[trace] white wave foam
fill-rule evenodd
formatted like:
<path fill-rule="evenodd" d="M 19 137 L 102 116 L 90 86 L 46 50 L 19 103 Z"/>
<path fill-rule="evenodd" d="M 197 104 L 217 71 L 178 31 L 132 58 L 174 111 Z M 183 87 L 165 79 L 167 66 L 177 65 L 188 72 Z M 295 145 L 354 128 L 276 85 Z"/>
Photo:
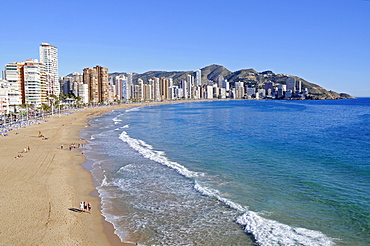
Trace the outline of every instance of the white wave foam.
<path fill-rule="evenodd" d="M 278 222 L 273 220 L 263 218 L 256 213 L 251 211 L 248 211 L 237 218 L 237 223 L 244 226 L 244 230 L 248 233 L 252 234 L 259 245 L 263 246 L 284 245 L 291 246 L 295 245 L 314 246 L 329 246 L 334 245 L 334 242 L 328 237 L 319 231 L 315 231 L 302 228 L 295 228 Z"/>
<path fill-rule="evenodd" d="M 123 121 L 119 119 L 120 115 L 112 119 L 112 121 L 116 122 L 120 122 Z"/>
<path fill-rule="evenodd" d="M 125 113 L 126 112 L 139 111 L 140 109 L 140 107 L 134 107 L 132 108 L 126 109 Z"/>
<path fill-rule="evenodd" d="M 127 165 L 126 165 L 120 168 L 119 169 L 116 173 L 122 173 L 128 171 L 132 171 L 133 167 L 134 169 L 134 164 L 129 164 Z"/>
<path fill-rule="evenodd" d="M 253 235 L 258 245 L 263 246 L 283 245 L 286 246 L 300 245 L 305 246 L 332 246 L 334 243 L 331 238 L 320 232 L 302 228 L 296 228 L 259 216 L 256 212 L 248 211 L 248 207 L 243 206 L 221 196 L 219 191 L 211 188 L 201 186 L 195 181 L 194 189 L 207 196 L 215 198 L 226 205 L 243 213 L 237 218 L 236 222 L 244 227 L 245 232 Z M 153 150 L 153 146 L 150 145 L 141 140 L 133 139 L 123 130 L 119 138 L 141 154 L 146 158 L 152 160 L 169 167 L 188 178 L 195 177 L 204 176 L 203 173 L 192 172 L 183 166 L 175 162 L 168 160 L 163 151 L 159 151 Z M 124 171 L 131 166 L 129 165 L 125 167 L 123 167 L 118 171 Z"/>
<path fill-rule="evenodd" d="M 164 152 L 158 151 L 153 151 L 151 146 L 144 142 L 144 141 L 131 138 L 124 130 L 120 135 L 120 139 L 125 142 L 129 144 L 129 146 L 137 151 L 146 158 L 154 161 L 161 164 L 169 167 L 175 170 L 182 175 L 189 178 L 194 177 L 196 177 L 204 175 L 204 174 L 196 172 L 191 171 L 186 168 L 178 163 L 171 161 L 165 156 Z"/>
<path fill-rule="evenodd" d="M 107 182 L 107 178 L 105 174 L 104 177 L 101 183 L 100 187 L 107 186 L 109 186 L 109 183 Z"/>
<path fill-rule="evenodd" d="M 197 182 L 195 182 L 194 189 L 195 189 L 201 193 L 210 197 L 214 197 L 218 200 L 230 207 L 239 211 L 244 212 L 248 210 L 248 208 L 246 207 L 244 207 L 239 204 L 238 204 L 220 196 L 219 193 L 221 193 L 217 190 L 205 187 L 200 186 Z"/>
<path fill-rule="evenodd" d="M 129 128 L 129 125 L 126 125 L 121 128 L 125 129 L 123 128 Z"/>

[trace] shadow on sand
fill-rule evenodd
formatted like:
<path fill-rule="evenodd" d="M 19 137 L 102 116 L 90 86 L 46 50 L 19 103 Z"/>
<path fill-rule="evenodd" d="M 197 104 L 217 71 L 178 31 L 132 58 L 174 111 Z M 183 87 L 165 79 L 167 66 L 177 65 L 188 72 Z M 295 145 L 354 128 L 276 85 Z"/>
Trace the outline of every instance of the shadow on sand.
<path fill-rule="evenodd" d="M 68 208 L 68 210 L 75 212 L 82 213 L 80 212 L 85 212 L 85 211 L 75 208 Z"/>

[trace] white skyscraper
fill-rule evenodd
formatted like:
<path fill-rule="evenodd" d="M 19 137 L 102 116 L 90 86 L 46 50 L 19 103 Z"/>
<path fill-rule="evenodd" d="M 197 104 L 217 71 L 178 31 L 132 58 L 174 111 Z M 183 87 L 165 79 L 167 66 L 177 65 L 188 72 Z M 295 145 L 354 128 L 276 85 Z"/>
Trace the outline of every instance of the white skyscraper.
<path fill-rule="evenodd" d="M 56 47 L 51 45 L 48 43 L 42 43 L 39 49 L 40 53 L 40 62 L 44 64 L 45 68 L 46 74 L 50 76 L 50 80 L 48 81 L 47 82 L 47 94 L 49 95 L 53 94 L 57 96 L 59 96 L 60 92 L 60 88 L 58 72 L 58 51 Z"/>
<path fill-rule="evenodd" d="M 196 71 L 196 86 L 201 86 L 201 70 L 199 69 L 197 70 Z"/>

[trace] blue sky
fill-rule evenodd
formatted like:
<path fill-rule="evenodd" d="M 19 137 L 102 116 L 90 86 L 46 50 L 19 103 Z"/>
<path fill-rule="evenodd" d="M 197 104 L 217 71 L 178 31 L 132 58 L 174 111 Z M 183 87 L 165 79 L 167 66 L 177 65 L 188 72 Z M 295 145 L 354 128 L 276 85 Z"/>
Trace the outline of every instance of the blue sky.
<path fill-rule="evenodd" d="M 197 0 L 176 1 L 162 0 L 155 1 L 141 0 L 130 1 L 122 0 L 107 0 L 103 1 L 89 0 L 73 0 L 54 1 L 36 0 L 30 1 L 19 0 L 15 1 L 1 1 L 0 6 L 1 33 L 0 44 L 0 63 L 2 67 L 7 63 L 38 57 L 38 47 L 43 41 L 59 47 L 59 75 L 63 76 L 75 71 L 82 72 L 83 68 L 98 65 L 108 67 L 110 72 L 136 72 L 141 73 L 152 70 L 171 71 L 184 71 L 193 70 L 214 64 L 222 65 L 232 71 L 248 68 L 253 68 L 258 71 L 272 70 L 276 73 L 284 73 L 301 77 L 330 90 L 349 93 L 355 96 L 370 96 L 370 1 L 362 0 L 243 0 Z"/>

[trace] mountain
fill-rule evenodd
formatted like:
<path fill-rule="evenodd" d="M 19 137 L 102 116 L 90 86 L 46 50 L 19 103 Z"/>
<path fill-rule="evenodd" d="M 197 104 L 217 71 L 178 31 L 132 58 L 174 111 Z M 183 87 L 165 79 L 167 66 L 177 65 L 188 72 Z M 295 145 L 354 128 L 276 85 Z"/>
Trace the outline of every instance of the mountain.
<path fill-rule="evenodd" d="M 302 89 L 307 88 L 312 99 L 340 99 L 355 98 L 350 95 L 343 93 L 338 93 L 333 91 L 329 91 L 318 85 L 307 81 L 300 77 L 284 74 L 276 74 L 271 71 L 258 72 L 253 69 L 244 69 L 233 72 L 222 66 L 214 64 L 214 65 L 207 66 L 201 69 L 202 79 L 202 84 L 205 84 L 209 81 L 216 81 L 219 75 L 223 76 L 229 82 L 233 85 L 233 83 L 240 81 L 247 83 L 248 86 L 258 88 L 262 88 L 264 83 L 270 81 L 276 84 L 286 84 L 286 78 L 292 77 L 302 82 Z M 151 71 L 141 74 L 133 74 L 133 80 L 135 84 L 140 77 L 145 82 L 154 77 L 172 78 L 175 85 L 179 84 L 182 80 L 186 80 L 187 75 L 195 76 L 195 71 L 173 71 L 169 72 L 165 71 Z M 127 73 L 114 73 L 109 76 L 113 76 Z"/>

